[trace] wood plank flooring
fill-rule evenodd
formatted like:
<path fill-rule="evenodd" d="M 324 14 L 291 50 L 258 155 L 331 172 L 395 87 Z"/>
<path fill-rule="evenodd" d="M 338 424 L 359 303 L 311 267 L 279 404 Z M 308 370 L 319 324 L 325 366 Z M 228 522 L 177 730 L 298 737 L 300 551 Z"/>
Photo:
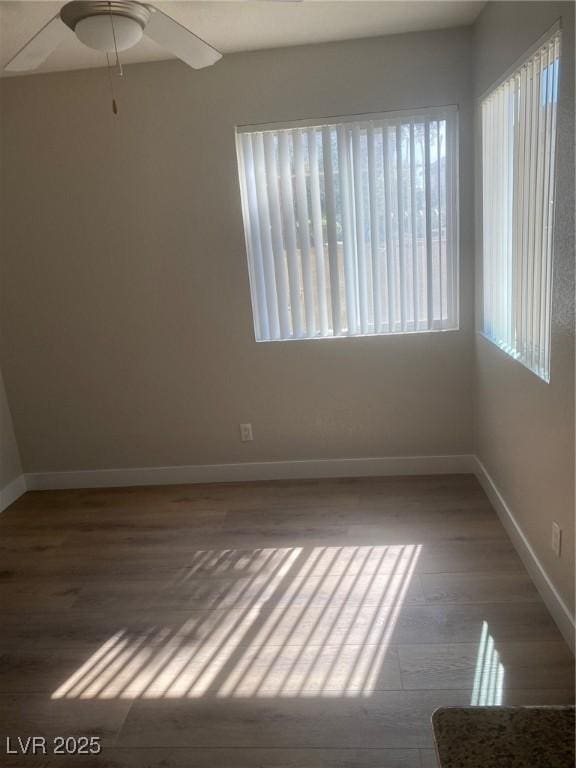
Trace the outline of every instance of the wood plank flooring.
<path fill-rule="evenodd" d="M 564 704 L 573 702 L 574 661 L 477 482 L 470 475 L 185 486 L 27 493 L 0 517 L 0 731 L 2 736 L 96 735 L 103 741 L 101 756 L 6 756 L 0 748 L 1 766 L 116 768 L 430 768 L 436 765 L 429 716 L 439 706 L 475 704 Z"/>

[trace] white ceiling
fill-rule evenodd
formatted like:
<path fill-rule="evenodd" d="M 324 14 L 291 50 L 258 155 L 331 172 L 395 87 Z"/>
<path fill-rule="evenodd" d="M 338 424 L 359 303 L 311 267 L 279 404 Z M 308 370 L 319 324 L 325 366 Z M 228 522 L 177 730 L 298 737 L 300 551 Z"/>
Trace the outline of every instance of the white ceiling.
<path fill-rule="evenodd" d="M 362 0 L 306 0 L 302 2 L 282 2 L 278 0 L 224 0 L 173 2 L 169 0 L 156 0 L 163 10 L 224 53 L 351 39 L 467 25 L 473 22 L 485 3 L 468 0 L 456 2 L 445 0 L 406 1 Z M 1 68 L 61 8 L 64 2 L 20 0 L 0 3 L 0 64 Z M 71 32 L 69 37 L 48 59 L 38 71 L 45 72 L 104 66 L 103 55 L 83 46 Z M 123 53 L 121 57 L 124 64 L 172 58 L 154 43 L 145 39 L 132 49 Z"/>

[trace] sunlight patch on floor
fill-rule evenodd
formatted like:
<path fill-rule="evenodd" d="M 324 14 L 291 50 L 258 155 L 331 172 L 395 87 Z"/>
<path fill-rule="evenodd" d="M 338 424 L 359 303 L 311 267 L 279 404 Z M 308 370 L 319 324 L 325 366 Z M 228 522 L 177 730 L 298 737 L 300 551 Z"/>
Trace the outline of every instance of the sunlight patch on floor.
<path fill-rule="evenodd" d="M 488 623 L 483 621 L 476 666 L 471 704 L 485 706 L 502 704 L 504 684 L 504 669 L 494 645 L 494 640 L 489 632 Z"/>
<path fill-rule="evenodd" d="M 421 548 L 420 544 L 389 546 L 364 546 L 272 548 L 242 552 L 234 550 L 209 550 L 196 553 L 190 564 L 166 590 L 166 600 L 177 599 L 184 622 L 171 627 L 152 624 L 144 630 L 120 629 L 53 693 L 51 698 L 106 699 L 118 698 L 279 697 L 365 697 L 378 687 L 396 687 L 393 678 L 398 668 L 386 664 L 386 655 L 398 616 L 408 597 L 413 574 Z"/>

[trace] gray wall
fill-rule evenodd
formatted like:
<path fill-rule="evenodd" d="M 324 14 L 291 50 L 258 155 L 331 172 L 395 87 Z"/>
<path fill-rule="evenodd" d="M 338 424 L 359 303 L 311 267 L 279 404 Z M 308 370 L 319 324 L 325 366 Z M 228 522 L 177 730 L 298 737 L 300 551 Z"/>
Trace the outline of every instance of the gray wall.
<path fill-rule="evenodd" d="M 113 119 L 105 70 L 4 79 L 4 131 L 7 232 L 1 345 L 6 383 L 26 472 L 261 460 L 463 453 L 472 448 L 473 223 L 472 188 L 471 28 L 226 56 L 214 68 L 196 72 L 175 61 L 128 67 L 118 87 L 121 115 Z M 234 143 L 234 125 L 447 104 L 461 105 L 461 331 L 410 336 L 260 344 L 254 342 Z M 255 442 L 240 444 L 237 424 L 252 421 Z"/>
<path fill-rule="evenodd" d="M 551 379 L 548 385 L 481 336 L 476 335 L 476 374 L 475 425 L 477 453 L 495 481 L 549 576 L 569 606 L 573 606 L 574 594 L 574 295 L 574 5 L 570 3 L 538 2 L 489 3 L 479 18 L 476 29 L 475 92 L 479 96 L 522 55 L 558 18 L 562 16 L 563 32 L 559 106 L 555 241 L 552 311 Z M 558 560 L 550 547 L 552 520 L 563 527 L 563 551 Z M 481 239 L 477 237 L 477 273 L 480 277 Z M 480 304 L 481 279 L 477 283 L 477 308 Z M 476 232 L 481 235 L 481 221 L 478 217 Z"/>
<path fill-rule="evenodd" d="M 19 453 L 14 431 L 12 418 L 7 399 L 2 371 L 0 368 L 0 492 L 12 481 L 22 474 L 22 470 Z M 0 286 L 4 281 L 5 253 L 4 249 L 3 224 L 4 220 L 3 213 L 2 187 L 0 185 Z M 3 156 L 2 123 L 0 119 L 0 178 L 3 173 Z M 3 110 L 2 93 L 0 89 L 0 116 Z M 2 24 L 2 8 L 0 2 L 0 31 Z M 2 45 L 2 36 L 0 32 L 0 50 Z M 0 314 L 0 327 L 2 318 Z"/>

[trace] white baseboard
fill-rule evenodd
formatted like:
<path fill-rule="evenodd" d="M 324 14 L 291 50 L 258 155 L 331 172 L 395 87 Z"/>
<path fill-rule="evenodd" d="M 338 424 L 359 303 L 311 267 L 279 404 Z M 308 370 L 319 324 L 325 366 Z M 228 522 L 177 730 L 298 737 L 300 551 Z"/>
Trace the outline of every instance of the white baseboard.
<path fill-rule="evenodd" d="M 333 478 L 377 476 L 474 473 L 475 456 L 462 454 L 410 457 L 323 459 L 207 465 L 58 472 L 32 473 L 26 475 L 28 490 L 35 490 L 181 484 L 293 479 Z"/>
<path fill-rule="evenodd" d="M 575 647 L 575 618 L 570 609 L 554 586 L 543 566 L 503 496 L 485 467 L 478 457 L 475 457 L 476 468 L 474 472 L 496 511 L 513 544 L 557 625 L 574 653 Z"/>
<path fill-rule="evenodd" d="M 27 488 L 26 478 L 24 473 L 9 483 L 9 484 L 0 490 L 0 513 L 2 512 L 22 495 L 26 492 Z"/>

